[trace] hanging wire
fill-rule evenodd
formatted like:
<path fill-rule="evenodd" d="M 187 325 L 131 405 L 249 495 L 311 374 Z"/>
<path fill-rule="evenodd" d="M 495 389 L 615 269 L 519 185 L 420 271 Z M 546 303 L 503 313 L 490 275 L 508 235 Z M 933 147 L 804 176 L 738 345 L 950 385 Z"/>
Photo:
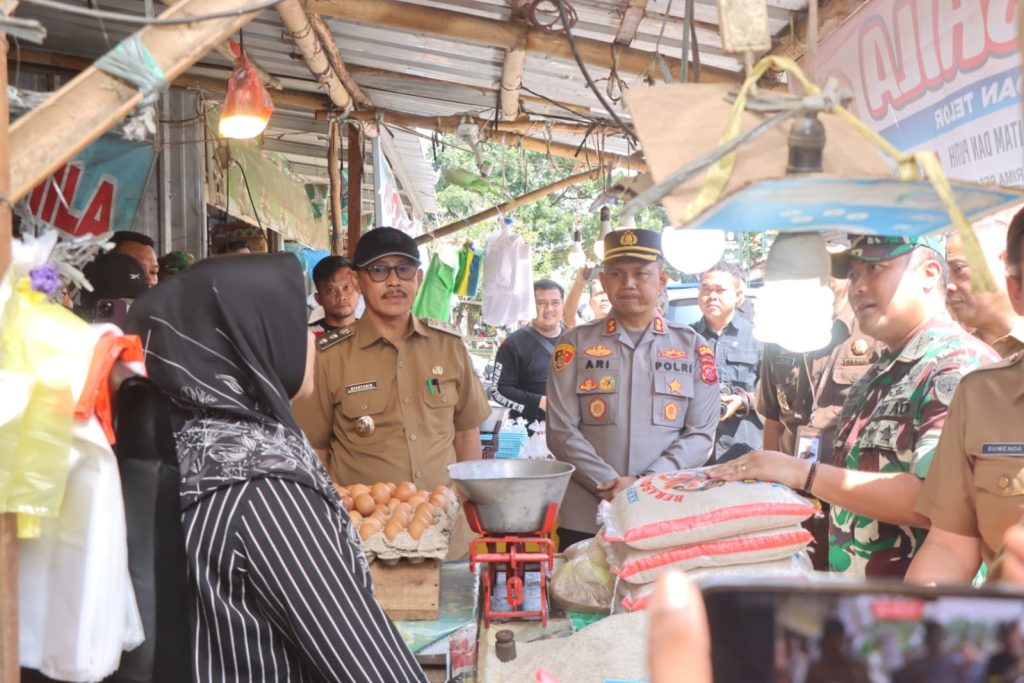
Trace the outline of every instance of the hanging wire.
<path fill-rule="evenodd" d="M 611 105 L 597 87 L 585 65 L 579 53 L 573 33 L 569 26 L 569 19 L 566 9 L 565 0 L 555 0 L 565 29 L 565 34 L 576 62 L 588 85 L 597 98 L 616 123 L 628 136 L 635 138 L 635 133 L 632 128 L 624 122 L 614 110 Z"/>

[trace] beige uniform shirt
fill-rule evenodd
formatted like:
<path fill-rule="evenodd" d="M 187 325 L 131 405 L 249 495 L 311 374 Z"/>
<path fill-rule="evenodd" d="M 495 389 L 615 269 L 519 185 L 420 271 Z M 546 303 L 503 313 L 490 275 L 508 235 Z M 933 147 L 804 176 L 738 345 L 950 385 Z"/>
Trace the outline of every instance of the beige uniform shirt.
<path fill-rule="evenodd" d="M 702 466 L 710 457 L 721 407 L 715 357 L 709 345 L 690 326 L 676 325 L 657 316 L 634 344 L 628 332 L 619 326 L 613 313 L 603 320 L 582 324 L 564 333 L 556 346 L 548 376 L 547 443 L 555 457 L 576 467 L 560 508 L 561 527 L 593 534 L 597 529 L 596 514 L 601 495 L 596 486 L 620 476 L 632 476 Z"/>
<path fill-rule="evenodd" d="M 821 350 L 805 353 L 792 353 L 774 344 L 766 345 L 757 392 L 757 411 L 767 419 L 780 422 L 784 428 L 780 441 L 781 451 L 797 456 L 797 430 L 804 425 L 821 430 L 818 461 L 832 465 L 832 444 L 839 426 L 839 419 L 846 396 L 851 388 L 879 357 L 879 344 L 860 331 L 852 317 L 834 322 L 831 343 Z"/>
<path fill-rule="evenodd" d="M 314 395 L 295 404 L 295 416 L 315 449 L 330 449 L 330 476 L 340 484 L 412 481 L 422 490 L 450 483 L 446 467 L 455 461 L 454 434 L 477 426 L 490 415 L 490 408 L 461 338 L 447 324 L 413 318 L 412 329 L 399 349 L 383 338 L 367 315 L 348 328 L 318 339 Z M 368 434 L 366 424 L 373 424 Z"/>
<path fill-rule="evenodd" d="M 983 560 L 990 565 L 1008 527 L 1019 521 L 1024 513 L 1024 366 L 1024 354 L 1019 354 L 973 371 L 963 378 L 953 398 L 931 466 L 915 505 L 916 511 L 930 518 L 932 526 L 963 536 L 981 538 Z"/>
<path fill-rule="evenodd" d="M 1024 323 L 1019 323 L 1006 335 L 992 342 L 991 347 L 1003 358 L 1007 358 L 1020 351 L 1024 351 Z"/>

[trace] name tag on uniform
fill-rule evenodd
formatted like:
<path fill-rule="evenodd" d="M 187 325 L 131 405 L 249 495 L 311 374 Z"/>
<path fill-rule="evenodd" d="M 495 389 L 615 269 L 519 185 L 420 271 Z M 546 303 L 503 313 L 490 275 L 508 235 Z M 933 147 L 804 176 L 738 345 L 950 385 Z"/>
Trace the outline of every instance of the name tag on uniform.
<path fill-rule="evenodd" d="M 368 382 L 346 386 L 345 389 L 346 394 L 353 394 L 376 389 L 378 385 L 376 381 Z"/>
<path fill-rule="evenodd" d="M 1017 456 L 1024 456 L 1024 443 L 982 443 L 981 455 Z"/>

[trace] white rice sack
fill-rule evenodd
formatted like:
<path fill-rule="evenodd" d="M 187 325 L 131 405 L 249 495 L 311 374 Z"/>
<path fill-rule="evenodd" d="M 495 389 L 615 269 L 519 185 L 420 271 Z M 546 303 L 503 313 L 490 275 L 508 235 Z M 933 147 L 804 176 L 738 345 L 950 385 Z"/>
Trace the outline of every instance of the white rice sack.
<path fill-rule="evenodd" d="M 676 547 L 797 524 L 817 513 L 817 507 L 784 485 L 757 481 L 727 482 L 708 479 L 705 468 L 644 476 L 616 496 L 606 510 L 605 538 L 610 541 L 623 542 L 633 548 L 647 550 Z"/>
<path fill-rule="evenodd" d="M 809 580 L 815 573 L 810 559 L 805 550 L 783 559 L 760 563 L 721 566 L 697 569 L 686 572 L 687 576 L 695 582 L 718 578 L 753 581 L 765 579 L 793 579 L 798 581 Z M 621 580 L 617 585 L 616 596 L 617 602 L 630 612 L 646 609 L 655 589 L 655 583 L 635 585 Z"/>
<path fill-rule="evenodd" d="M 780 529 L 774 529 L 671 548 L 652 550 L 638 550 L 620 543 L 610 543 L 608 560 L 613 572 L 628 583 L 641 584 L 655 581 L 661 573 L 670 569 L 689 571 L 701 568 L 760 563 L 783 559 L 804 549 L 814 537 L 798 524 Z"/>

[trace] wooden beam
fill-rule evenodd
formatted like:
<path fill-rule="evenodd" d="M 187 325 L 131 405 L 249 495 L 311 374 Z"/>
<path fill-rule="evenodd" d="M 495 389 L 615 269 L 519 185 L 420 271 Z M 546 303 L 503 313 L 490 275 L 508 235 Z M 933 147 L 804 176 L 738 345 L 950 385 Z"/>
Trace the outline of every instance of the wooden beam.
<path fill-rule="evenodd" d="M 521 113 L 519 97 L 527 54 L 526 50 L 525 41 L 521 41 L 516 46 L 506 51 L 504 56 L 500 83 L 499 104 L 500 118 L 505 121 L 514 121 L 518 119 Z"/>
<path fill-rule="evenodd" d="M 573 62 L 573 54 L 565 37 L 536 29 L 513 25 L 505 22 L 442 9 L 393 0 L 308 0 L 308 10 L 352 21 L 420 33 L 426 33 L 478 45 L 508 49 L 512 49 L 525 38 L 527 51 Z M 620 73 L 641 74 L 657 66 L 654 54 L 628 47 L 618 46 L 581 36 L 576 38 L 576 44 L 582 59 L 585 63 L 606 69 L 617 67 Z M 727 71 L 703 66 L 702 75 L 705 82 L 738 82 L 740 76 Z M 672 56 L 662 56 L 673 77 L 678 78 L 680 71 L 680 59 Z"/>
<path fill-rule="evenodd" d="M 355 249 L 361 235 L 362 203 L 363 149 L 362 132 L 357 125 L 348 126 L 347 140 L 348 180 L 348 232 L 347 245 L 348 255 L 350 259 L 354 258 Z"/>
<path fill-rule="evenodd" d="M 627 0 L 626 6 L 615 37 L 614 42 L 619 45 L 628 46 L 631 44 L 635 37 L 647 7 L 649 0 Z"/>
<path fill-rule="evenodd" d="M 595 163 L 604 163 L 642 171 L 647 168 L 639 155 L 632 157 L 609 153 L 602 154 L 585 146 L 581 149 L 574 145 L 521 135 L 510 130 L 502 130 L 502 126 L 514 126 L 510 123 L 498 123 L 499 130 L 494 130 L 489 121 L 459 117 L 433 117 L 378 110 L 376 113 L 362 112 L 351 112 L 349 118 L 356 120 L 373 121 L 380 115 L 385 123 L 408 128 L 424 128 L 454 134 L 459 123 L 467 122 L 476 123 L 480 126 L 481 139 L 494 143 L 517 147 L 554 156 Z M 583 134 L 586 129 L 575 128 L 572 132 Z"/>
<path fill-rule="evenodd" d="M 411 125 L 433 129 L 443 128 L 445 132 L 453 132 L 458 125 L 464 123 L 476 124 L 481 128 L 495 128 L 499 131 L 520 134 L 543 134 L 547 127 L 544 121 L 536 120 L 505 122 L 469 116 L 456 115 L 431 117 L 384 110 L 379 110 L 386 122 L 390 119 L 399 125 Z M 550 132 L 558 133 L 583 134 L 590 131 L 596 134 L 614 134 L 622 131 L 614 127 L 592 127 L 588 124 L 559 121 L 550 122 Z M 376 121 L 378 112 L 350 112 L 349 119 L 361 121 Z M 334 115 L 341 113 L 336 110 L 323 110 L 315 112 L 316 121 L 326 121 Z"/>
<path fill-rule="evenodd" d="M 327 156 L 329 185 L 329 202 L 332 234 L 331 241 L 331 253 L 337 255 L 344 253 L 343 245 L 345 236 L 343 232 L 342 198 L 341 149 L 340 123 L 335 120 L 330 122 L 329 131 L 329 143 Z"/>
<path fill-rule="evenodd" d="M 82 149 L 131 112 L 144 97 L 143 92 L 91 65 L 55 93 L 44 103 L 18 119 L 10 128 L 12 199 L 17 201 Z M 147 49 L 167 80 L 172 81 L 216 45 L 253 19 L 257 14 L 248 13 L 188 24 L 147 26 L 134 34 Z M 247 0 L 182 0 L 161 14 L 165 18 L 242 10 L 251 3 Z"/>
<path fill-rule="evenodd" d="M 20 677 L 18 555 L 16 532 L 16 515 L 12 513 L 0 513 L 0 681 L 7 683 L 18 683 Z M 0 108 L 0 193 L 6 196 L 10 193 L 10 144 L 8 135 L 9 107 L 7 94 L 8 76 L 7 54 L 9 45 L 5 35 L 0 32 Z M 11 206 L 5 202 L 0 202 L 0 277 L 4 276 L 11 263 L 12 218 Z"/>
<path fill-rule="evenodd" d="M 416 238 L 416 243 L 421 244 L 461 230 L 472 225 L 498 216 L 504 213 L 542 198 L 564 188 L 592 179 L 598 178 L 607 170 L 603 167 L 599 166 L 563 179 L 481 212 L 469 217 L 446 225 Z"/>
<path fill-rule="evenodd" d="M 826 2 L 821 2 L 822 7 L 818 12 L 817 34 L 819 43 L 836 29 L 849 17 L 870 0 L 831 0 Z M 792 59 L 796 61 L 802 59 L 807 52 L 808 28 L 808 16 L 805 12 L 796 23 L 795 28 L 793 32 L 786 31 L 776 47 L 772 50 L 772 54 Z"/>
<path fill-rule="evenodd" d="M 299 0 L 284 0 L 275 7 L 284 27 L 299 50 L 310 71 L 323 87 L 331 100 L 337 107 L 346 108 L 352 103 L 352 98 L 333 69 L 326 55 L 326 51 L 314 32 L 305 9 Z"/>
<path fill-rule="evenodd" d="M 323 49 L 328 62 L 348 93 L 350 93 L 357 106 L 369 109 L 374 107 L 373 103 L 352 76 L 342 58 L 332 31 L 326 22 L 320 15 L 310 14 L 309 21 L 311 26 Z"/>

